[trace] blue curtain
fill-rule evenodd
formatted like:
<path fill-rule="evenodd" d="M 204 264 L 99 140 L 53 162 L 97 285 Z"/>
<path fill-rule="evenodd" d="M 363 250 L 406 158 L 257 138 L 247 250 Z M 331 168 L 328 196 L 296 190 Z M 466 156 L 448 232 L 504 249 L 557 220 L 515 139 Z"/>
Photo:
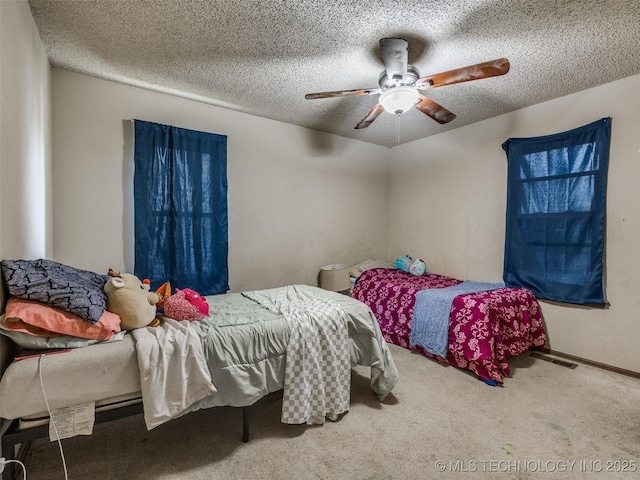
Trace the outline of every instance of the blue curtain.
<path fill-rule="evenodd" d="M 611 118 L 604 118 L 591 124 L 560 134 L 531 138 L 511 138 L 502 145 L 508 157 L 508 185 L 504 272 L 503 278 L 506 286 L 520 286 L 528 288 L 539 298 L 568 303 L 602 305 L 606 303 L 603 278 L 606 204 L 606 188 L 611 128 Z"/>
<path fill-rule="evenodd" d="M 134 223 L 135 247 L 135 274 L 140 278 L 150 278 L 152 289 L 169 280 L 173 288 L 190 288 L 204 295 L 226 292 L 229 288 L 227 260 L 228 249 L 227 184 L 227 136 L 194 131 L 135 119 L 134 183 L 135 218 Z"/>

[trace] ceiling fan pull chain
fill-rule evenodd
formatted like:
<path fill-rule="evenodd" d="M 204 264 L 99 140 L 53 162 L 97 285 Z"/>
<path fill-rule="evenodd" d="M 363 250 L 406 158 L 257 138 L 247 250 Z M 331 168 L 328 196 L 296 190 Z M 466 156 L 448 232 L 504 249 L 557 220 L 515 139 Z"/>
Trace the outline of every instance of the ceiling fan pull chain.
<path fill-rule="evenodd" d="M 399 120 L 400 114 L 397 114 L 395 115 L 396 119 L 396 146 L 400 145 L 399 144 Z"/>

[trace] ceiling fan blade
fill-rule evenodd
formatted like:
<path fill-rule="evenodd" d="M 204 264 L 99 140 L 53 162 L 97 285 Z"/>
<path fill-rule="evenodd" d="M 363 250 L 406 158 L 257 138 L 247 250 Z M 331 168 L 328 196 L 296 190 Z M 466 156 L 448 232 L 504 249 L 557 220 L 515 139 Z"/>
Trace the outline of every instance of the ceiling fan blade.
<path fill-rule="evenodd" d="M 423 89 L 434 88 L 474 80 L 503 75 L 509 71 L 510 67 L 509 61 L 505 58 L 498 59 L 460 68 L 437 74 L 423 77 L 417 80 L 416 85 L 417 89 Z"/>
<path fill-rule="evenodd" d="M 407 77 L 408 55 L 408 43 L 405 39 L 399 38 L 384 38 L 379 41 L 383 60 L 387 74 L 387 79 L 402 82 L 406 81 Z"/>
<path fill-rule="evenodd" d="M 441 124 L 444 124 L 449 122 L 456 118 L 456 115 L 451 112 L 434 101 L 421 94 L 419 96 L 419 101 L 414 106 L 414 107 L 430 117 L 434 120 Z"/>
<path fill-rule="evenodd" d="M 373 88 L 371 89 L 357 89 L 351 90 L 335 91 L 315 93 L 306 94 L 304 99 L 310 99 L 329 98 L 346 96 L 361 95 L 371 95 L 381 93 L 382 90 L 379 88 Z"/>
<path fill-rule="evenodd" d="M 377 103 L 366 116 L 356 125 L 355 129 L 362 129 L 368 127 L 385 109 L 378 103 Z"/>

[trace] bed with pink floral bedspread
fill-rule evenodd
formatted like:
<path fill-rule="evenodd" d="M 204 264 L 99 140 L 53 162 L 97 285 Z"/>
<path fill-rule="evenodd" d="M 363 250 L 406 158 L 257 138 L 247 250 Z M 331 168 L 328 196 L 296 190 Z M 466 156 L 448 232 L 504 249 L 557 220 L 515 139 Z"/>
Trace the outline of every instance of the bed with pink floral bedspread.
<path fill-rule="evenodd" d="M 527 289 L 506 287 L 482 292 L 458 295 L 453 301 L 449 320 L 448 347 L 446 360 L 419 347 L 409 345 L 413 313 L 417 292 L 421 290 L 443 288 L 459 284 L 460 280 L 432 273 L 419 276 L 414 276 L 397 269 L 375 268 L 362 273 L 354 287 L 352 296 L 369 306 L 378 320 L 383 335 L 386 341 L 418 352 L 430 358 L 472 371 L 481 379 L 489 384 L 502 383 L 504 377 L 511 375 L 507 359 L 520 354 L 532 348 L 544 346 L 546 338 L 539 305 L 532 292 Z"/>

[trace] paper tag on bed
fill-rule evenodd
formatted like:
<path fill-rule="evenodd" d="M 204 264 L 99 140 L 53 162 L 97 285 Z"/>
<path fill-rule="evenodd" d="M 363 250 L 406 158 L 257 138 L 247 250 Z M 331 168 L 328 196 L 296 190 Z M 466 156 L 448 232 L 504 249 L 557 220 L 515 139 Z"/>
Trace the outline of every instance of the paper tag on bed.
<path fill-rule="evenodd" d="M 51 420 L 49 424 L 49 433 L 50 441 L 55 441 L 59 439 L 69 438 L 78 435 L 91 435 L 95 419 L 95 402 L 89 402 L 70 407 L 61 408 L 51 411 Z"/>

